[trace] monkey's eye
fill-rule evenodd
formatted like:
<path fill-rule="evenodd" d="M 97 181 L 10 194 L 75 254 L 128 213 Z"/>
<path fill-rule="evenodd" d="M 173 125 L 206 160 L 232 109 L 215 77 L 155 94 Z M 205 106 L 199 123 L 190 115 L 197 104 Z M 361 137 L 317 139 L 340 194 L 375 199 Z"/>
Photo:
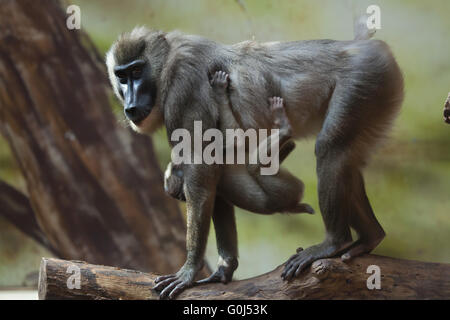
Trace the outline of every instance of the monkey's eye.
<path fill-rule="evenodd" d="M 115 74 L 118 79 L 120 83 L 125 84 L 127 83 L 127 77 L 125 73 L 123 72 L 116 72 Z"/>
<path fill-rule="evenodd" d="M 119 82 L 122 84 L 127 84 L 127 78 L 125 77 L 121 78 L 123 77 L 119 77 Z"/>
<path fill-rule="evenodd" d="M 141 77 L 142 73 L 142 69 L 140 68 L 134 68 L 132 71 L 132 77 L 135 79 L 139 79 Z"/>
<path fill-rule="evenodd" d="M 177 177 L 182 178 L 184 174 L 183 171 L 184 170 L 179 169 L 175 169 L 177 170 L 174 170 L 175 177 L 176 175 Z"/>

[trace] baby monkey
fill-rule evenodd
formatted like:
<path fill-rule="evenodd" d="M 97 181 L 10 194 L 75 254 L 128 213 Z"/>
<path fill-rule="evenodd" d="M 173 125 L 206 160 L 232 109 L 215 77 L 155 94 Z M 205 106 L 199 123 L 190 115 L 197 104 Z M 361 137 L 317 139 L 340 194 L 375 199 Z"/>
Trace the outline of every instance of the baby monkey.
<path fill-rule="evenodd" d="M 261 164 L 247 164 L 243 165 L 233 164 L 226 164 L 221 178 L 217 187 L 218 194 L 227 201 L 245 210 L 260 214 L 287 213 L 314 213 L 314 209 L 308 204 L 299 202 L 303 199 L 304 187 L 303 182 L 292 175 L 287 171 L 281 168 L 276 175 L 260 175 Z M 291 140 L 291 127 L 285 112 L 282 98 L 278 97 L 269 98 L 270 107 L 272 115 L 273 127 L 279 129 L 279 136 L 273 135 L 268 138 L 271 144 L 273 139 L 278 139 L 280 148 L 279 157 L 280 165 L 295 147 L 295 143 Z M 164 187 L 167 193 L 178 200 L 186 201 L 184 189 L 184 176 L 182 165 L 175 165 L 170 161 L 165 172 Z M 222 71 L 217 71 L 212 78 L 211 85 L 221 108 L 230 108 L 227 94 L 228 80 L 228 74 Z"/>

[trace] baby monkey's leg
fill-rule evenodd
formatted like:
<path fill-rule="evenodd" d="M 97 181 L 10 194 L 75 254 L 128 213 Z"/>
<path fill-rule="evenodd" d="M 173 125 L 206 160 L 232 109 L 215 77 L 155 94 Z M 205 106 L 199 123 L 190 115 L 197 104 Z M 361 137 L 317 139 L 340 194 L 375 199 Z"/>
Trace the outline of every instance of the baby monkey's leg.
<path fill-rule="evenodd" d="M 261 166 L 258 164 L 254 165 L 250 164 L 247 167 L 249 173 L 257 183 L 263 195 L 264 203 L 268 211 L 299 213 L 308 213 L 313 214 L 315 210 L 308 204 L 298 202 L 303 198 L 304 185 L 302 181 L 285 171 L 280 171 L 274 175 L 261 175 L 260 170 Z M 273 127 L 279 129 L 278 135 L 274 134 L 260 144 L 260 148 L 266 144 L 270 145 L 277 142 L 275 139 L 277 139 L 280 146 L 279 159 L 280 165 L 288 155 L 292 152 L 295 147 L 295 143 L 291 139 L 291 127 L 284 108 L 283 99 L 279 97 L 274 97 L 269 99 L 270 106 L 272 113 Z"/>

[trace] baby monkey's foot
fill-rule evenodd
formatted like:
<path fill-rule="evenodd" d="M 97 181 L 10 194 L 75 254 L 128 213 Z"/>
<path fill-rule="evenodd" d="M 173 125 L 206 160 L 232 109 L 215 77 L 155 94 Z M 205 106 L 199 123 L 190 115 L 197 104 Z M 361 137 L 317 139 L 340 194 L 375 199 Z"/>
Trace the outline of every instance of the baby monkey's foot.
<path fill-rule="evenodd" d="M 215 89 L 217 90 L 221 90 L 225 91 L 226 87 L 227 89 L 229 76 L 226 72 L 222 71 L 217 71 L 212 78 L 211 82 L 211 86 Z"/>
<path fill-rule="evenodd" d="M 290 133 L 291 131 L 291 127 L 285 111 L 283 100 L 281 97 L 271 97 L 273 98 L 269 98 L 269 101 L 272 114 L 273 123 L 275 128 L 277 128 L 285 130 Z"/>

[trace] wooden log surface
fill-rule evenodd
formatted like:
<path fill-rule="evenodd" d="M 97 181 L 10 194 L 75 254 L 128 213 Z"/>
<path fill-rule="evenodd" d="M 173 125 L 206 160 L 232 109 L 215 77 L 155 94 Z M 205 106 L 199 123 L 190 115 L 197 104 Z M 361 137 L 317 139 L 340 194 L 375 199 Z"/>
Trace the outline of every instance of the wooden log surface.
<path fill-rule="evenodd" d="M 288 300 L 311 299 L 450 299 L 450 264 L 411 261 L 374 255 L 364 255 L 344 264 L 339 258 L 318 260 L 298 278 L 286 283 L 280 277 L 283 265 L 270 272 L 253 278 L 232 282 L 228 284 L 211 284 L 196 286 L 185 291 L 177 299 L 205 300 L 226 299 L 284 299 Z M 46 299 L 158 299 L 158 293 L 152 290 L 156 274 L 89 264 L 84 262 L 42 258 L 39 282 L 39 299 Z M 372 274 L 366 271 L 371 264 L 380 267 L 380 289 L 368 289 L 367 283 Z M 77 276 L 79 280 L 79 289 L 74 288 Z"/>

